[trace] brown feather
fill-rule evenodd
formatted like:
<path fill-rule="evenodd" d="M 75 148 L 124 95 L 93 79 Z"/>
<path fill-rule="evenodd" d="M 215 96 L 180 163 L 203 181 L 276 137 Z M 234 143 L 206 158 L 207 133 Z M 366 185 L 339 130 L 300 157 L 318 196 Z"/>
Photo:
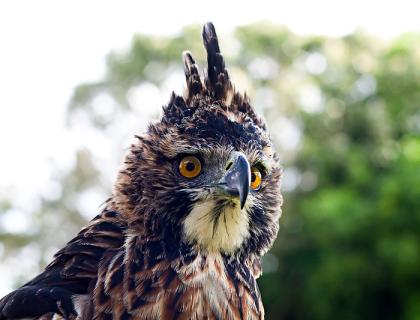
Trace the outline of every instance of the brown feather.
<path fill-rule="evenodd" d="M 200 78 L 197 65 L 189 52 L 184 53 L 184 63 L 187 87 L 183 97 L 173 94 L 160 121 L 151 124 L 145 134 L 137 136 L 126 157 L 115 184 L 112 197 L 101 214 L 92 220 L 80 233 L 55 255 L 54 259 L 40 275 L 0 301 L 0 319 L 6 319 L 10 315 L 21 315 L 22 307 L 31 312 L 26 299 L 38 302 L 37 309 L 44 320 L 63 318 L 83 320 L 189 319 L 263 319 L 264 311 L 256 280 L 261 274 L 260 258 L 271 246 L 277 234 L 282 200 L 279 187 L 281 172 L 265 123 L 255 112 L 248 97 L 235 91 L 229 77 L 213 25 L 209 23 L 204 26 L 203 35 L 208 64 L 204 79 Z M 232 153 L 241 151 L 250 165 L 264 167 L 264 177 L 260 189 L 251 191 L 245 207 L 238 210 L 232 199 L 217 202 L 206 181 L 221 181 Z M 221 247 L 203 247 L 197 241 L 186 237 L 187 217 L 196 209 L 203 209 L 196 204 L 210 200 L 216 202 L 209 218 L 214 219 L 227 231 L 223 239 L 229 244 L 236 243 L 228 250 Z M 203 159 L 204 171 L 195 181 L 182 178 L 178 169 L 179 159 L 187 154 L 192 154 Z M 235 233 L 228 233 L 238 225 L 247 228 Z M 226 236 L 234 234 L 240 239 L 235 242 Z M 187 224 L 193 231 L 198 230 L 197 224 Z M 199 230 L 214 230 L 211 236 L 216 237 L 216 227 Z M 42 300 L 39 291 L 48 298 Z M 225 218 L 230 212 L 232 220 Z M 224 217 L 218 220 L 221 211 Z M 231 211 L 223 211 L 228 206 Z"/>

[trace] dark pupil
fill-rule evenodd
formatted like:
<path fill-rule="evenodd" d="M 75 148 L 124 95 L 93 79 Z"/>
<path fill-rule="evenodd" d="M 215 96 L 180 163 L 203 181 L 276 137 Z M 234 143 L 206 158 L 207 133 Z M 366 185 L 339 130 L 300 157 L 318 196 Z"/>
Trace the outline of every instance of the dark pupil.
<path fill-rule="evenodd" d="M 254 182 L 256 180 L 256 176 L 255 173 L 252 173 L 251 176 L 251 182 Z"/>
<path fill-rule="evenodd" d="M 186 165 L 186 170 L 189 171 L 194 171 L 195 167 L 195 166 L 192 162 L 188 162 Z"/>

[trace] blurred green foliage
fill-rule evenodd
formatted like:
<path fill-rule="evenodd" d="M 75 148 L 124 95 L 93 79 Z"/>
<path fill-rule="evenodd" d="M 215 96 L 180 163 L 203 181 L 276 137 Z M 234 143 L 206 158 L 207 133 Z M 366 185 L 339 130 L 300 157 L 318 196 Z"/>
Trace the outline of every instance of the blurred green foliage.
<path fill-rule="evenodd" d="M 284 204 L 279 235 L 274 247 L 263 261 L 266 271 L 259 281 L 268 319 L 420 319 L 420 45 L 417 34 L 406 34 L 391 42 L 383 42 L 359 31 L 343 38 L 300 37 L 281 27 L 261 23 L 238 28 L 233 36 L 221 35 L 221 44 L 234 81 L 247 90 L 258 110 L 265 115 L 284 167 Z M 204 66 L 204 51 L 199 40 L 200 27 L 194 26 L 182 31 L 180 35 L 166 38 L 140 35 L 134 37 L 130 47 L 124 52 L 110 54 L 107 63 L 107 74 L 101 82 L 80 85 L 76 90 L 68 111 L 69 126 L 75 125 L 82 113 L 91 127 L 103 133 L 118 121 L 138 116 L 135 106 L 128 98 L 130 90 L 144 83 L 160 86 L 173 74 L 182 74 L 180 54 L 185 49 L 191 50 L 200 65 Z M 39 227 L 29 241 L 51 233 L 58 224 L 67 224 L 67 239 L 84 221 L 73 205 L 77 195 L 96 183 L 109 191 L 88 151 L 80 150 L 73 169 L 57 178 L 63 189 L 63 198 L 53 201 L 43 200 L 39 214 Z M 118 106 L 111 116 L 104 117 L 92 101 L 100 94 L 109 95 Z M 160 102 L 164 104 L 169 98 L 169 90 Z M 55 246 L 65 242 L 58 236 Z M 56 223 L 49 222 L 53 211 Z"/>

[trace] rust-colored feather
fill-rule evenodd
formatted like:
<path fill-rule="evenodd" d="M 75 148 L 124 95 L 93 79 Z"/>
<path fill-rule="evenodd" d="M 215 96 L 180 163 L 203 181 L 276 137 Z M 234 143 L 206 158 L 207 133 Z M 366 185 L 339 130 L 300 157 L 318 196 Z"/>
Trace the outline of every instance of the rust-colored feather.
<path fill-rule="evenodd" d="M 138 248 L 148 246 L 137 237 L 127 239 L 124 251 L 124 259 L 120 259 L 121 253 L 111 255 L 104 260 L 99 269 L 99 276 L 94 290 L 93 305 L 93 319 L 122 319 L 124 314 L 129 319 L 250 319 L 260 319 L 264 316 L 259 294 L 255 292 L 250 292 L 250 288 L 256 288 L 255 278 L 251 277 L 247 281 L 238 275 L 229 274 L 225 266 L 226 262 L 221 255 L 196 256 L 189 264 L 183 264 L 180 258 L 170 261 L 165 258 L 155 263 L 154 257 L 139 256 Z M 124 267 L 124 278 L 110 290 L 113 275 Z M 144 264 L 139 268 L 134 263 L 139 259 L 150 262 Z"/>

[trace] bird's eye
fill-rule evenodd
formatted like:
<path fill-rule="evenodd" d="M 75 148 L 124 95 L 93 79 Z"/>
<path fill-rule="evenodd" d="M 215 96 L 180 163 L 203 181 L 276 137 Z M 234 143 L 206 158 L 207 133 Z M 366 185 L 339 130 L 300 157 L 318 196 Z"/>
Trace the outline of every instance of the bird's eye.
<path fill-rule="evenodd" d="M 260 187 L 262 180 L 262 175 L 260 170 L 256 167 L 252 167 L 251 172 L 251 188 L 255 190 L 256 190 Z"/>
<path fill-rule="evenodd" d="M 202 169 L 201 163 L 199 159 L 197 157 L 193 156 L 186 156 L 180 161 L 179 166 L 179 171 L 181 175 L 187 178 L 194 178 L 199 175 Z"/>

